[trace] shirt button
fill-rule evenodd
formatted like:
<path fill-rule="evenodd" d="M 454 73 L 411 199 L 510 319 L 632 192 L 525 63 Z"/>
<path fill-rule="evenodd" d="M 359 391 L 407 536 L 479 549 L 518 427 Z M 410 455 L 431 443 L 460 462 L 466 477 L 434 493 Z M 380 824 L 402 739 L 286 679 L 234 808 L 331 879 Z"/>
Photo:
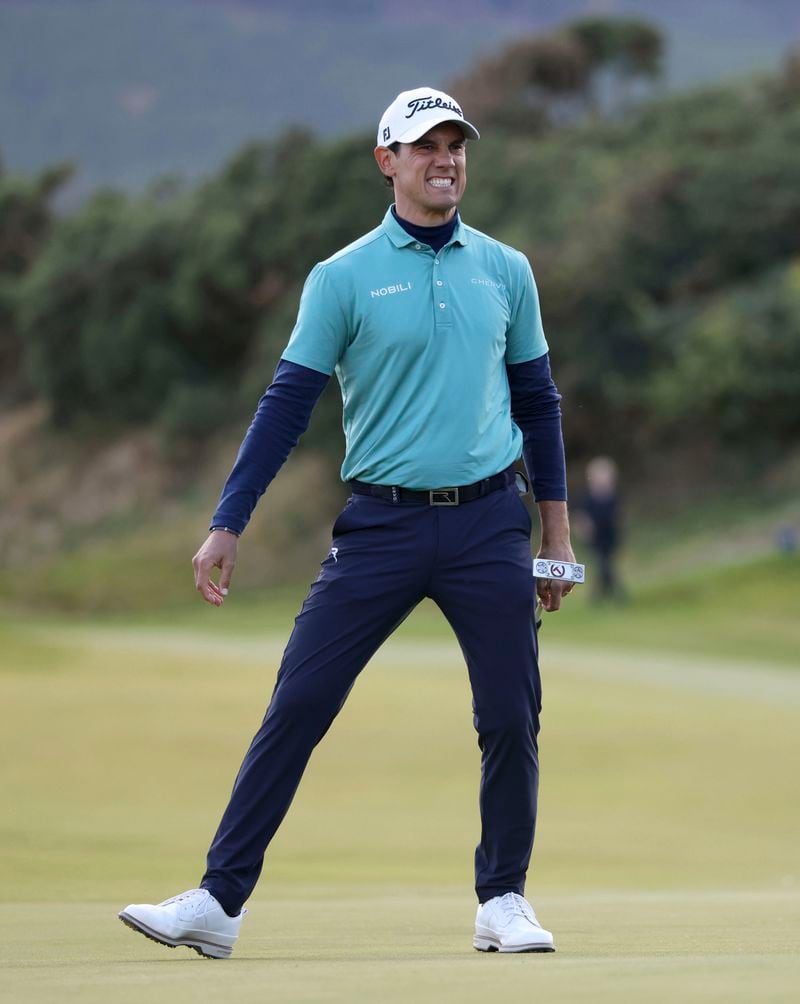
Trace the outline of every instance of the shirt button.
<path fill-rule="evenodd" d="M 417 243 L 416 245 L 415 243 L 415 249 L 417 250 L 421 250 L 422 247 L 421 244 Z"/>
<path fill-rule="evenodd" d="M 444 302 L 440 302 L 439 305 L 440 309 L 445 309 L 446 305 Z"/>
<path fill-rule="evenodd" d="M 434 264 L 438 266 L 440 263 L 439 258 L 435 259 Z"/>
<path fill-rule="evenodd" d="M 436 285 L 440 287 L 443 286 L 443 281 L 439 280 L 437 280 L 436 283 Z"/>

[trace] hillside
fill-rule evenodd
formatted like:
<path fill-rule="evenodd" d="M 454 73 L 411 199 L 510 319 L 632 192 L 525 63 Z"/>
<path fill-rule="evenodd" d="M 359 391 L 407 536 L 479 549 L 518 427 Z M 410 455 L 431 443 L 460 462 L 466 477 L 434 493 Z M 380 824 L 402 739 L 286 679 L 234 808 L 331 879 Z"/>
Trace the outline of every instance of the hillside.
<path fill-rule="evenodd" d="M 217 169 L 236 147 L 248 139 L 268 137 L 294 122 L 327 136 L 372 126 L 379 110 L 413 79 L 440 86 L 464 72 L 477 56 L 512 38 L 548 29 L 565 19 L 597 10 L 587 0 L 482 0 L 402 5 L 364 2 L 295 4 L 276 0 L 135 0 L 0 0 L 0 159 L 13 170 L 33 170 L 60 159 L 76 161 L 79 173 L 62 201 L 74 204 L 101 183 L 140 189 L 158 175 L 175 173 L 192 178 Z M 800 37 L 797 6 L 782 0 L 722 0 L 701 4 L 681 0 L 655 5 L 644 0 L 617 0 L 603 5 L 603 13 L 633 14 L 651 19 L 669 38 L 665 81 L 672 88 L 775 66 L 791 41 Z"/>
<path fill-rule="evenodd" d="M 69 216 L 54 215 L 51 204 L 63 178 L 56 172 L 0 179 L 0 547 L 14 575 L 0 593 L 25 604 L 106 609 L 119 603 L 118 575 L 128 574 L 127 606 L 148 606 L 151 570 L 168 602 L 183 602 L 188 564 L 255 403 L 269 380 L 294 322 L 302 280 L 313 264 L 376 224 L 388 202 L 363 134 L 330 141 L 296 132 L 239 150 L 218 174 L 195 186 L 161 186 L 143 196 L 101 192 Z M 570 123 L 529 124 L 526 104 L 518 128 L 498 123 L 469 152 L 470 185 L 462 207 L 466 221 L 523 250 L 534 266 L 562 405 L 573 498 L 581 498 L 583 463 L 604 452 L 620 460 L 632 524 L 646 532 L 699 506 L 716 517 L 702 550 L 720 564 L 768 555 L 779 520 L 798 521 L 788 502 L 798 491 L 797 445 L 800 434 L 800 193 L 798 189 L 800 61 L 794 60 L 776 74 L 643 101 L 608 116 L 582 113 Z M 242 579 L 257 587 L 303 578 L 313 566 L 341 493 L 334 474 L 342 458 L 340 404 L 333 380 L 302 443 L 306 455 L 282 474 L 265 505 L 276 521 L 260 516 L 247 536 L 254 563 Z M 671 558 L 653 560 L 659 542 L 651 535 L 650 546 L 636 545 L 643 565 L 669 572 Z M 514 90 L 495 94 L 505 115 L 516 106 Z M 681 530 L 699 551 L 694 525 Z M 592 101 L 586 87 L 573 100 Z"/>
<path fill-rule="evenodd" d="M 38 405 L 0 416 L 0 538 L 7 570 L 0 584 L 0 626 L 18 615 L 97 615 L 185 625 L 193 630 L 212 626 L 192 588 L 190 558 L 204 538 L 210 512 L 235 452 L 239 433 L 234 430 L 206 445 L 200 453 L 166 456 L 157 436 L 144 430 L 108 441 L 71 441 L 42 429 L 43 413 Z M 800 560 L 797 553 L 781 555 L 776 548 L 780 528 L 800 529 L 800 454 L 759 486 L 731 493 L 724 484 L 707 484 L 703 497 L 684 507 L 655 500 L 664 489 L 629 480 L 625 485 L 626 529 L 621 568 L 630 601 L 617 609 L 590 605 L 591 583 L 571 600 L 569 617 L 548 618 L 548 639 L 582 641 L 613 647 L 624 633 L 625 645 L 756 658 L 796 664 L 798 620 L 793 616 L 800 594 Z M 328 545 L 329 527 L 346 494 L 330 458 L 316 450 L 300 449 L 277 478 L 244 536 L 234 584 L 235 602 L 214 630 L 263 630 L 275 621 L 289 622 Z M 442 617 L 426 605 L 415 617 L 415 633 L 440 635 Z M 575 550 L 592 572 L 592 554 L 576 528 Z"/>
<path fill-rule="evenodd" d="M 192 450 L 167 450 L 154 430 L 142 429 L 112 437 L 89 432 L 69 437 L 43 426 L 44 414 L 40 404 L 0 413 L 0 540 L 7 568 L 15 570 L 0 585 L 0 609 L 27 610 L 97 611 L 171 609 L 193 602 L 191 557 L 206 535 L 209 517 L 237 449 L 239 430 L 233 430 Z M 237 574 L 237 586 L 245 590 L 304 579 L 316 565 L 328 537 L 330 520 L 345 496 L 330 460 L 316 451 L 300 451 L 275 483 L 248 532 L 246 555 Z"/>

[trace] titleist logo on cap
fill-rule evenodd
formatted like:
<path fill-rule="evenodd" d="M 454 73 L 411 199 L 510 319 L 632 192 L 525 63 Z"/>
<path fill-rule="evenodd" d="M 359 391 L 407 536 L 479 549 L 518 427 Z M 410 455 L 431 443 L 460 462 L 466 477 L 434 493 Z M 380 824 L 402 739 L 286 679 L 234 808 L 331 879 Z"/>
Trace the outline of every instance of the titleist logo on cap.
<path fill-rule="evenodd" d="M 443 100 L 439 97 L 435 98 L 431 95 L 415 98 L 408 102 L 407 107 L 412 110 L 404 117 L 408 119 L 418 112 L 436 108 L 444 109 L 455 112 L 459 117 L 463 118 L 463 112 L 461 108 L 451 100 Z"/>
<path fill-rule="evenodd" d="M 401 92 L 384 113 L 379 124 L 377 139 L 378 145 L 387 145 L 393 142 L 411 143 L 419 139 L 428 131 L 441 123 L 454 122 L 461 128 L 465 138 L 478 139 L 480 134 L 476 128 L 465 118 L 461 107 L 449 94 L 429 86 L 425 86 Z"/>

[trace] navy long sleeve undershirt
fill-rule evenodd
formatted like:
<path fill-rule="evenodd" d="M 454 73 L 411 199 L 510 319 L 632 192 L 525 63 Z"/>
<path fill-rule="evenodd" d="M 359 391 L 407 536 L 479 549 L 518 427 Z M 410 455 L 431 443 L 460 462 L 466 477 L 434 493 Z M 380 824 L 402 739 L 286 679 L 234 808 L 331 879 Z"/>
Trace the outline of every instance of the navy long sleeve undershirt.
<path fill-rule="evenodd" d="M 281 359 L 271 384 L 259 402 L 252 422 L 241 445 L 236 461 L 223 489 L 210 525 L 227 527 L 239 534 L 244 530 L 259 499 L 278 472 L 309 423 L 312 411 L 329 378 L 327 374 Z M 536 359 L 507 367 L 511 398 L 512 417 L 523 433 L 523 454 L 537 500 L 566 500 L 565 466 L 559 406 L 560 397 L 552 380 L 548 355 Z"/>
<path fill-rule="evenodd" d="M 510 389 L 512 418 L 523 433 L 523 458 L 532 484 L 535 501 L 566 501 L 567 495 L 565 458 L 561 423 L 560 396 L 552 378 L 548 353 L 536 359 L 506 366 Z"/>
<path fill-rule="evenodd" d="M 218 505 L 210 526 L 223 526 L 240 533 L 244 530 L 259 499 L 278 472 L 308 425 L 314 407 L 329 379 L 329 375 L 280 359 L 272 382 L 260 400 L 252 422 L 244 438 L 233 468 L 223 488 Z"/>

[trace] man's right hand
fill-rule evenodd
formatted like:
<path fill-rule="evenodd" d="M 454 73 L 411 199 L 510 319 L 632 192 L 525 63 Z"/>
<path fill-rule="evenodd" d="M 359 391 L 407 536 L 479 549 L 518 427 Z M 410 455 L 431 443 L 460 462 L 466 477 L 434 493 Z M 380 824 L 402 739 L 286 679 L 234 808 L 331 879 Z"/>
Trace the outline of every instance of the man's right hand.
<path fill-rule="evenodd" d="M 192 560 L 196 589 L 207 602 L 215 606 L 221 606 L 229 588 L 237 554 L 238 539 L 236 535 L 225 530 L 213 530 Z M 218 586 L 211 578 L 212 569 L 216 567 L 221 570 Z"/>

